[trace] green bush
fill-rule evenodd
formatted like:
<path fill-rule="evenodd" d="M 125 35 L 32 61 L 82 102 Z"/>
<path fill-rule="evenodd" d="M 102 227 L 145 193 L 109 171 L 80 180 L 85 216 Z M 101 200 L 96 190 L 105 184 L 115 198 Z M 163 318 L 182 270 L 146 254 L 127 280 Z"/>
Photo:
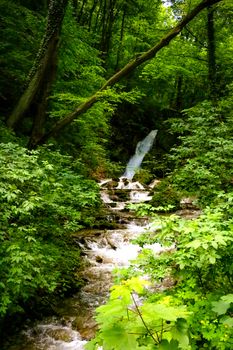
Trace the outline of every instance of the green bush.
<path fill-rule="evenodd" d="M 205 101 L 198 105 L 186 111 L 183 119 L 177 119 L 172 122 L 172 131 L 181 133 L 180 140 L 180 144 L 174 149 L 170 159 L 175 163 L 176 167 L 173 176 L 173 182 L 180 190 L 184 190 L 194 195 L 198 195 L 203 202 L 208 203 L 215 196 L 218 191 L 231 191 L 232 187 L 233 170 L 233 161 L 232 157 L 233 149 L 232 126 L 232 92 L 229 97 L 214 105 L 210 102 Z"/>
<path fill-rule="evenodd" d="M 176 190 L 168 180 L 163 180 L 162 182 L 155 187 L 153 196 L 151 201 L 150 202 L 151 205 L 156 208 L 157 207 L 162 207 L 166 208 L 169 206 L 170 210 L 174 210 L 179 209 L 180 205 L 181 195 L 181 193 Z M 163 211 L 162 208 L 161 211 Z"/>
<path fill-rule="evenodd" d="M 138 181 L 143 184 L 148 184 L 152 181 L 153 177 L 153 176 L 149 170 L 145 169 L 138 169 L 140 170 L 136 171 L 134 178 L 134 181 Z"/>
<path fill-rule="evenodd" d="M 76 174 L 77 163 L 73 162 L 71 158 L 45 149 L 30 152 L 22 147 L 15 143 L 1 144 L 0 159 L 0 208 L 1 212 L 0 225 L 0 269 L 1 273 L 0 294 L 0 315 L 10 314 L 20 310 L 22 305 L 37 294 L 42 296 L 53 293 L 61 295 L 75 285 L 79 284 L 76 274 L 77 269 L 80 264 L 79 251 L 73 244 L 71 234 L 82 227 L 92 225 L 95 218 L 95 211 L 100 203 L 98 188 L 95 182 L 85 179 L 80 175 Z"/>

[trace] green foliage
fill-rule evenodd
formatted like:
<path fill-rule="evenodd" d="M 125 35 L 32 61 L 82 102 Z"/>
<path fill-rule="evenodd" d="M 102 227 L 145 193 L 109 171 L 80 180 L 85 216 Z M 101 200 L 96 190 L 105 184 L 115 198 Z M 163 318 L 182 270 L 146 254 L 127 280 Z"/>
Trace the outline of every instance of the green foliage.
<path fill-rule="evenodd" d="M 189 221 L 183 220 L 175 216 L 156 220 L 149 236 L 145 235 L 136 241 L 142 246 L 146 243 L 158 242 L 171 248 L 160 255 L 155 255 L 151 250 L 146 249 L 141 253 L 132 269 L 137 274 L 145 273 L 150 275 L 152 279 L 159 283 L 168 277 L 176 285 L 171 289 L 162 293 L 151 297 L 157 303 L 164 294 L 172 296 L 177 303 L 185 303 L 191 313 L 188 322 L 191 333 L 191 339 L 192 349 L 203 349 L 207 347 L 214 350 L 215 346 L 219 349 L 230 349 L 232 344 L 232 326 L 231 311 L 232 295 L 223 296 L 232 291 L 233 271 L 231 256 L 233 247 L 232 228 L 232 195 L 221 195 L 218 199 L 218 209 L 214 208 L 217 202 L 203 213 L 198 219 Z M 175 242 L 176 249 L 172 246 Z"/>
<path fill-rule="evenodd" d="M 151 205 L 156 208 L 161 207 L 167 208 L 169 206 L 171 210 L 177 209 L 180 207 L 181 193 L 175 188 L 172 185 L 168 180 L 163 180 L 155 187 L 152 199 L 150 202 Z"/>
<path fill-rule="evenodd" d="M 75 272 L 80 264 L 79 252 L 72 240 L 71 234 L 84 226 L 91 225 L 94 221 L 94 211 L 100 204 L 97 185 L 92 180 L 86 180 L 80 175 L 76 174 L 77 166 L 70 157 L 61 155 L 48 149 L 30 152 L 15 143 L 2 143 L 0 154 L 1 169 L 0 174 L 0 204 L 1 214 L 0 225 L 1 287 L 0 316 L 18 311 L 25 302 L 37 294 L 41 296 L 53 293 L 61 295 L 71 288 L 80 283 Z"/>
<path fill-rule="evenodd" d="M 108 162 L 111 157 L 117 162 L 125 160 L 143 134 L 158 126 L 161 143 L 169 149 L 179 134 L 179 141 L 170 158 L 171 168 L 175 168 L 173 180 L 163 182 L 156 188 L 151 204 L 140 205 L 136 211 L 144 215 L 177 208 L 182 191 L 199 196 L 201 204 L 213 202 L 199 219 L 188 222 L 172 216 L 154 221 L 149 233 L 143 235 L 136 241 L 142 248 L 147 244 L 162 243 L 168 249 L 157 256 L 149 247 L 143 249 L 134 266 L 122 272 L 119 283 L 112 288 L 109 302 L 97 310 L 97 318 L 100 328 L 95 339 L 86 345 L 88 349 L 97 349 L 100 345 L 105 350 L 166 349 L 211 349 L 232 350 L 232 297 L 233 267 L 231 260 L 233 251 L 232 222 L 233 209 L 232 182 L 233 125 L 232 72 L 232 4 L 227 0 L 215 10 L 217 91 L 224 98 L 220 101 L 198 103 L 208 96 L 208 55 L 205 12 L 186 27 L 183 32 L 152 60 L 132 74 L 120 85 L 99 94 L 97 103 L 56 138 L 54 145 L 30 153 L 21 147 L 12 133 L 1 130 L 0 177 L 0 317 L 20 311 L 31 299 L 48 295 L 63 295 L 79 283 L 76 272 L 80 264 L 79 252 L 72 240 L 72 233 L 83 227 L 94 224 L 96 210 L 100 204 L 97 185 L 88 176 L 100 179 L 108 173 L 120 175 L 120 165 Z M 188 12 L 197 1 L 171 1 L 171 6 L 164 6 L 162 1 L 102 1 L 87 0 L 82 2 L 69 2 L 60 38 L 57 76 L 49 102 L 47 128 L 72 111 L 99 88 L 109 76 L 134 57 L 146 51 L 167 32 L 167 28 L 173 27 L 175 19 Z M 0 1 L 1 34 L 0 48 L 1 60 L 0 98 L 4 115 L 9 113 L 20 94 L 34 60 L 43 34 L 45 19 L 45 1 Z M 33 107 L 19 128 L 29 136 L 34 112 Z M 174 139 L 164 136 L 170 124 L 162 124 L 163 119 L 170 119 L 174 115 L 179 115 L 178 119 L 170 121 Z M 155 165 L 155 158 L 147 166 L 151 173 L 158 171 L 163 174 L 164 165 Z M 151 174 L 144 170 L 137 174 L 139 180 L 148 183 Z M 152 281 L 149 287 L 139 275 L 145 275 Z M 121 119 L 116 112 L 119 104 L 123 104 Z M 162 291 L 167 279 L 173 287 Z M 176 112 L 186 108 L 182 117 Z M 23 137 L 19 142 L 25 144 Z"/>
<path fill-rule="evenodd" d="M 189 339 L 187 333 L 187 324 L 185 320 L 189 314 L 184 306 L 175 306 L 170 304 L 170 300 L 165 299 L 156 304 L 148 302 L 142 300 L 140 296 L 143 295 L 144 287 L 148 284 L 145 280 L 134 277 L 123 282 L 119 285 L 115 285 L 112 289 L 109 301 L 106 305 L 100 306 L 97 310 L 97 314 L 96 319 L 101 328 L 95 339 L 88 343 L 85 349 L 97 349 L 101 345 L 104 350 L 123 349 L 131 350 L 138 349 L 165 349 L 170 348 L 177 349 L 186 349 L 189 343 Z"/>
<path fill-rule="evenodd" d="M 136 172 L 134 176 L 134 181 L 138 181 L 143 184 L 149 184 L 152 180 L 153 179 L 153 175 L 151 174 L 149 170 L 146 169 L 142 169 L 142 168 L 137 171 Z"/>
<path fill-rule="evenodd" d="M 173 131 L 183 133 L 180 137 L 181 144 L 173 149 L 173 153 L 170 158 L 176 163 L 176 168 L 172 179 L 179 189 L 188 191 L 189 193 L 201 195 L 202 199 L 208 202 L 220 190 L 229 191 L 232 187 L 232 154 L 233 150 L 232 127 L 232 113 L 229 107 L 233 105 L 230 101 L 231 93 L 229 98 L 220 102 L 217 106 L 209 102 L 204 102 L 186 111 L 186 117 L 182 120 L 174 120 L 172 127 Z"/>
<path fill-rule="evenodd" d="M 42 35 L 44 20 L 41 13 L 33 11 L 19 4 L 19 1 L 13 1 L 1 0 L 0 5 L 0 18 L 1 22 L 0 35 L 0 54 L 1 58 L 0 71 L 0 89 L 1 107 L 4 112 L 9 110 L 19 97 L 26 79 L 35 57 Z"/>

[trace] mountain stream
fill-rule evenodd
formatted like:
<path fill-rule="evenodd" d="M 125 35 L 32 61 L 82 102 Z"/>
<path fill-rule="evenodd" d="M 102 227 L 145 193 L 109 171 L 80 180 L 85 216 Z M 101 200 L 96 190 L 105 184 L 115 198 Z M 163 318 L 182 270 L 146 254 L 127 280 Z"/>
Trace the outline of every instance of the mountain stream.
<path fill-rule="evenodd" d="M 117 229 L 102 229 L 84 230 L 77 233 L 77 242 L 82 250 L 85 261 L 85 266 L 83 270 L 83 276 L 85 283 L 79 293 L 63 301 L 56 309 L 56 316 L 45 318 L 41 321 L 34 322 L 33 325 L 25 325 L 24 329 L 11 341 L 14 341 L 5 348 L 7 350 L 83 350 L 85 344 L 95 335 L 96 325 L 93 317 L 96 307 L 104 303 L 107 298 L 112 281 L 112 270 L 116 267 L 125 267 L 129 265 L 130 261 L 136 257 L 141 248 L 137 245 L 131 243 L 130 241 L 147 229 L 148 218 L 136 219 L 131 212 L 123 210 L 127 203 L 145 202 L 151 199 L 149 190 L 145 190 L 143 186 L 137 182 L 132 182 L 123 178 L 117 183 L 113 185 L 114 181 L 107 180 L 100 182 L 102 200 L 109 209 L 109 215 L 108 220 L 117 221 Z M 150 248 L 158 252 L 164 249 L 158 244 Z"/>

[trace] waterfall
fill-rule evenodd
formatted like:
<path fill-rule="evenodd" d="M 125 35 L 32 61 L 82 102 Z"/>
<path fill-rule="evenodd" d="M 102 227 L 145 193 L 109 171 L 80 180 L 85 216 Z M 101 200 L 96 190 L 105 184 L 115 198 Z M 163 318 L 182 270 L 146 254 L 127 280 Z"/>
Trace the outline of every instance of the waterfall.
<path fill-rule="evenodd" d="M 130 159 L 128 163 L 125 171 L 122 177 L 124 177 L 130 180 L 134 177 L 135 173 L 140 166 L 145 156 L 151 148 L 153 145 L 155 138 L 157 134 L 158 130 L 152 130 L 144 139 L 137 144 L 135 153 Z"/>

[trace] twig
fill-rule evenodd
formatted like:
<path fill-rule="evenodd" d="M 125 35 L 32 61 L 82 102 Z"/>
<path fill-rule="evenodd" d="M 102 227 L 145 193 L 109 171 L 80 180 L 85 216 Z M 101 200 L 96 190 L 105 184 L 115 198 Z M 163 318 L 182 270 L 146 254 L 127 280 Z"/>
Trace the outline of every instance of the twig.
<path fill-rule="evenodd" d="M 139 309 L 137 304 L 133 295 L 133 293 L 131 293 L 132 299 L 133 301 L 138 314 L 142 322 L 148 333 L 151 337 L 154 340 L 155 344 L 159 344 L 160 341 L 159 336 L 156 330 L 155 332 L 157 337 L 157 341 L 155 338 L 145 322 L 142 316 L 140 309 Z"/>
<path fill-rule="evenodd" d="M 162 322 L 161 329 L 160 338 L 162 339 L 163 332 L 164 328 L 163 330 L 164 323 L 163 325 L 163 320 L 162 318 Z"/>

